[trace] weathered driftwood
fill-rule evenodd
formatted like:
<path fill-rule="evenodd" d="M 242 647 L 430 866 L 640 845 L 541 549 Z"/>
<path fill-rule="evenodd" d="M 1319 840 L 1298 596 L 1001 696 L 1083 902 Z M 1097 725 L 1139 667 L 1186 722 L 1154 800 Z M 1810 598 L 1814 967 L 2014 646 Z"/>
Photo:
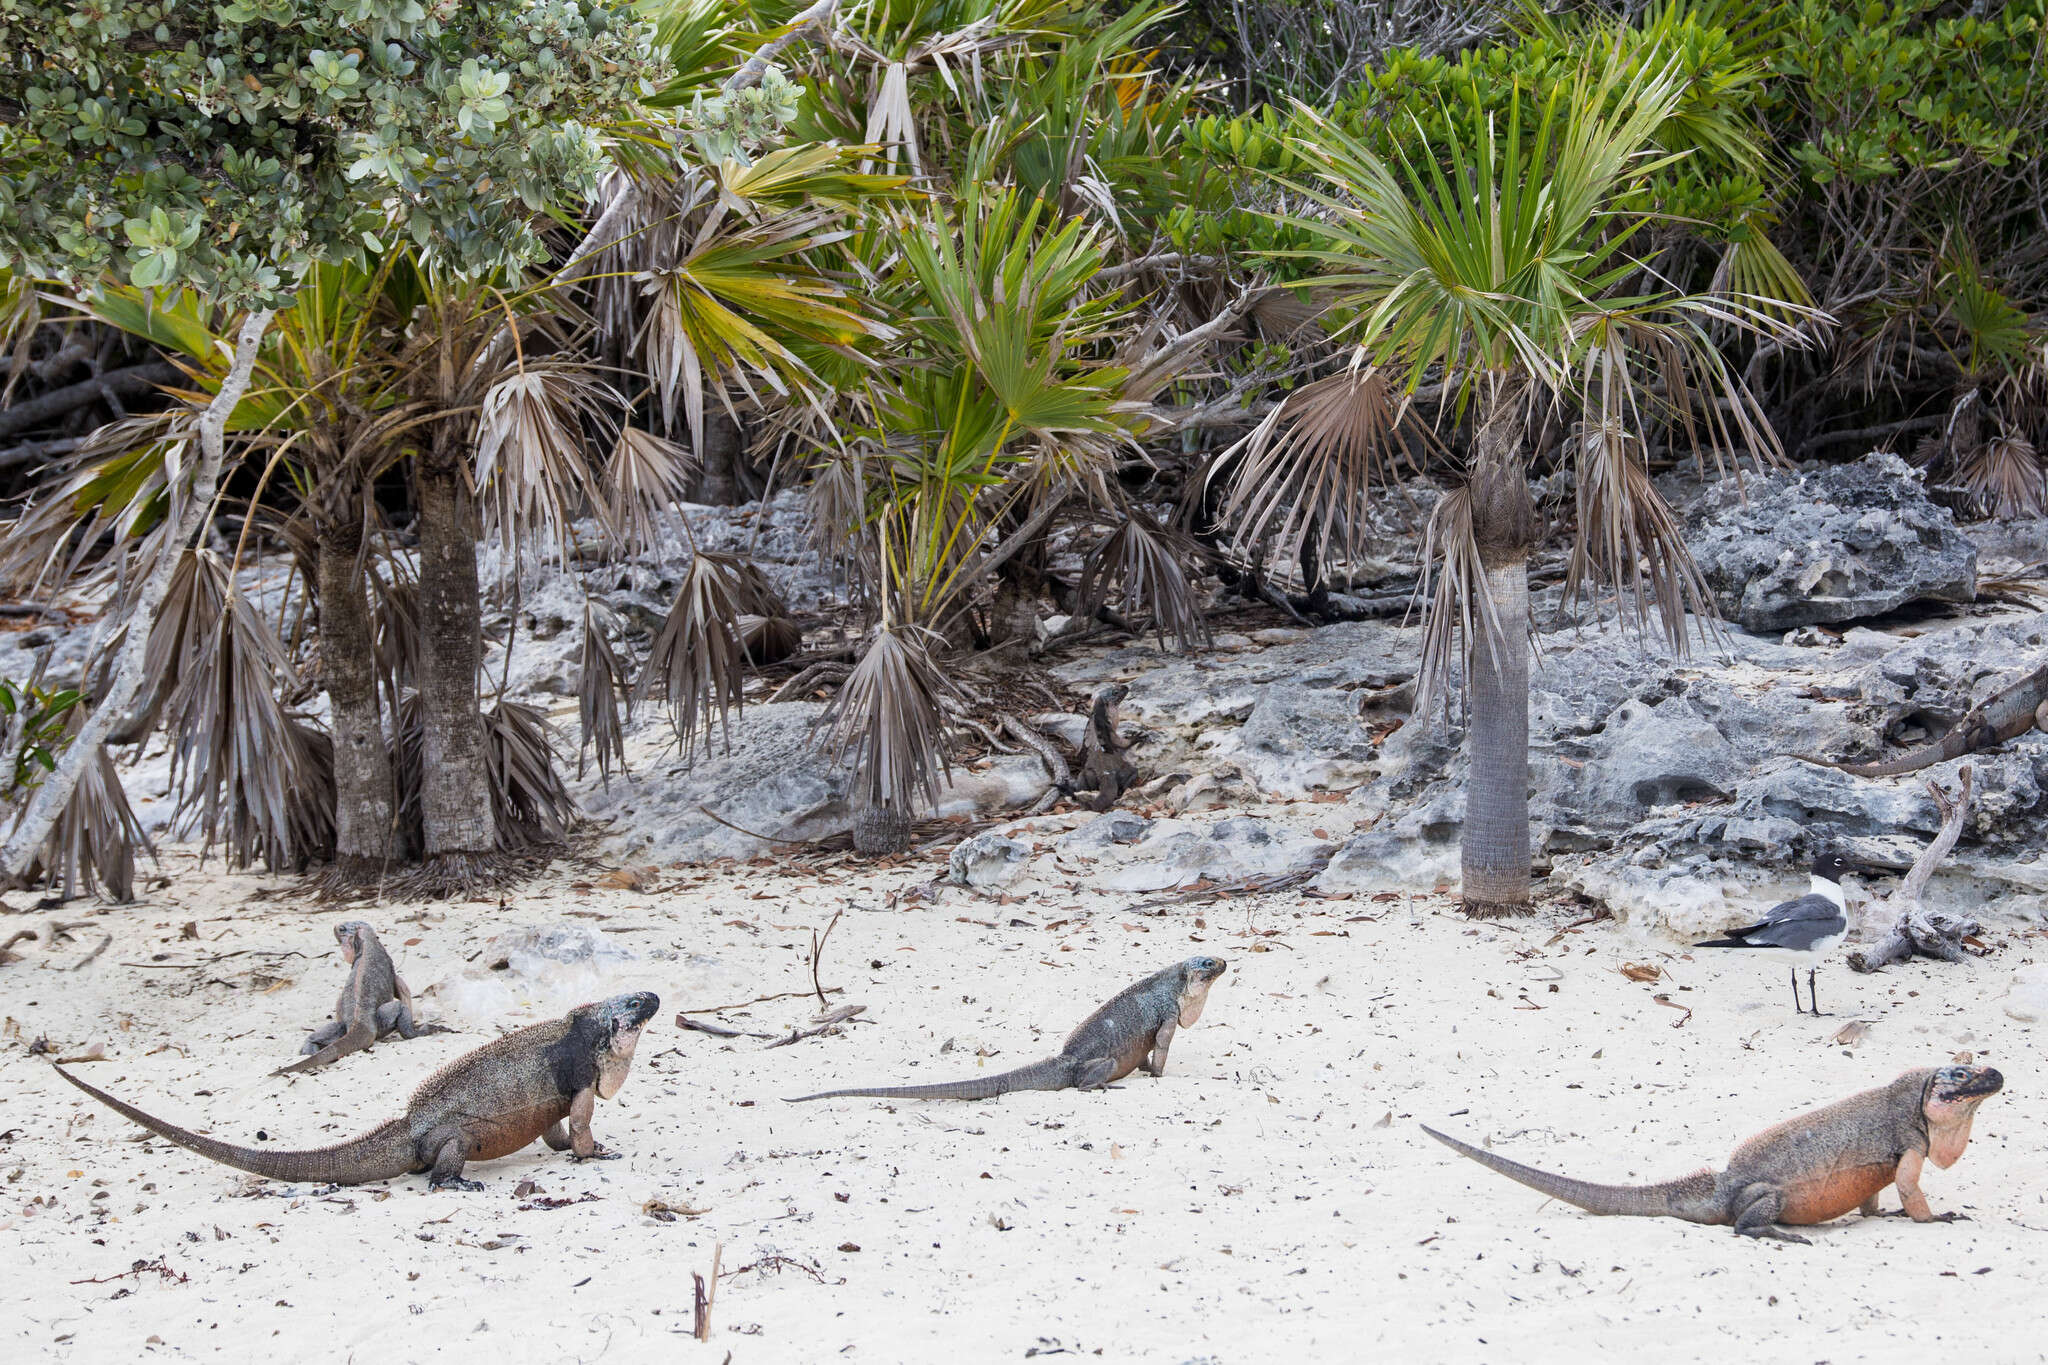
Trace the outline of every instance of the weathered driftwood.
<path fill-rule="evenodd" d="M 1959 770 L 1959 791 L 1953 797 L 1933 780 L 1926 785 L 1942 814 L 1942 826 L 1883 908 L 1898 912 L 1888 936 L 1872 948 L 1849 953 L 1847 961 L 1854 971 L 1872 973 L 1893 962 L 1907 960 L 1917 954 L 1952 962 L 1964 960 L 1966 954 L 1961 940 L 1981 932 L 1978 922 L 1965 917 L 1927 909 L 1920 903 L 1927 883 L 1955 845 L 1967 816 L 1973 777 L 1968 765 Z"/>

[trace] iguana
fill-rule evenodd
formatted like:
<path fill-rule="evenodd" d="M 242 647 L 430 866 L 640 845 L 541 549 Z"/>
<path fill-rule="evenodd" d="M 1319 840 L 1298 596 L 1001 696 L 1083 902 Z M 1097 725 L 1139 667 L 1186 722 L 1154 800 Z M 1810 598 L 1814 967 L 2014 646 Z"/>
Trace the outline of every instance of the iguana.
<path fill-rule="evenodd" d="M 1097 794 L 1088 804 L 1097 812 L 1107 812 L 1137 779 L 1137 769 L 1123 756 L 1130 745 L 1117 733 L 1121 704 L 1128 694 L 1128 686 L 1114 683 L 1095 694 L 1082 744 L 1082 766 L 1079 775 L 1070 783 L 1061 785 L 1070 796 L 1083 789 Z"/>
<path fill-rule="evenodd" d="M 1908 1071 L 1891 1084 L 1865 1091 L 1768 1128 L 1737 1147 L 1725 1171 L 1706 1170 L 1648 1187 L 1589 1184 L 1541 1171 L 1467 1144 L 1424 1126 L 1424 1132 L 1460 1153 L 1524 1185 L 1598 1215 L 1670 1216 L 1709 1225 L 1731 1225 L 1738 1235 L 1802 1243 L 1809 1240 L 1779 1227 L 1819 1224 L 1856 1209 L 1875 1217 L 1881 1189 L 1896 1184 L 1906 1214 L 1918 1222 L 1951 1221 L 1958 1215 L 1933 1215 L 1918 1182 L 1926 1159 L 1947 1170 L 1964 1154 L 1977 1106 L 2003 1087 L 2001 1073 L 1991 1068 L 1953 1065 Z"/>
<path fill-rule="evenodd" d="M 1056 1056 L 1008 1072 L 950 1083 L 833 1090 L 789 1099 L 793 1103 L 840 1097 L 983 1099 L 1023 1090 L 1095 1089 L 1122 1078 L 1142 1065 L 1152 1076 L 1163 1076 L 1171 1042 L 1177 1029 L 1198 1021 L 1213 983 L 1228 967 L 1218 957 L 1196 956 L 1142 979 L 1101 1006 L 1071 1033 Z"/>
<path fill-rule="evenodd" d="M 270 1179 L 353 1185 L 427 1171 L 431 1188 L 482 1189 L 481 1183 L 462 1178 L 464 1164 L 509 1155 L 540 1137 L 552 1150 L 570 1150 L 576 1159 L 613 1159 L 591 1136 L 591 1120 L 596 1099 L 613 1097 L 625 1081 L 642 1028 L 660 1007 L 657 995 L 641 991 L 578 1007 L 565 1017 L 520 1029 L 448 1063 L 416 1088 L 404 1114 L 346 1142 L 319 1149 L 269 1151 L 238 1146 L 193 1133 L 122 1102 L 57 1067 L 59 1076 L 114 1110 L 168 1140 L 215 1161 Z"/>
<path fill-rule="evenodd" d="M 1971 709 L 1939 740 L 1894 759 L 1864 764 L 1815 761 L 1861 777 L 1897 776 L 1995 747 L 2037 727 L 2048 732 L 2048 665 L 2042 665 Z"/>
<path fill-rule="evenodd" d="M 369 1048 L 375 1041 L 395 1031 L 408 1040 L 420 1036 L 422 1030 L 414 1023 L 412 995 L 370 925 L 358 920 L 336 925 L 334 933 L 351 973 L 337 1001 L 334 1017 L 311 1034 L 300 1050 L 305 1059 L 281 1068 L 272 1074 L 280 1075 L 322 1067 L 346 1055 Z"/>

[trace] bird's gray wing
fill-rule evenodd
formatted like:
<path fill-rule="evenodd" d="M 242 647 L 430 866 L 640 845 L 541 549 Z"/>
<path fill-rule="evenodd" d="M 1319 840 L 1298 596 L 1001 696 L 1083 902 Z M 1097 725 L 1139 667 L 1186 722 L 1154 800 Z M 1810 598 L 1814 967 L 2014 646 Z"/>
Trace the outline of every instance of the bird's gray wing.
<path fill-rule="evenodd" d="M 1774 907 L 1768 919 L 1758 926 L 1742 932 L 1741 937 L 1753 944 L 1799 949 L 1805 949 L 1840 932 L 1846 925 L 1846 915 L 1828 898 L 1818 895 L 1808 895 Z"/>

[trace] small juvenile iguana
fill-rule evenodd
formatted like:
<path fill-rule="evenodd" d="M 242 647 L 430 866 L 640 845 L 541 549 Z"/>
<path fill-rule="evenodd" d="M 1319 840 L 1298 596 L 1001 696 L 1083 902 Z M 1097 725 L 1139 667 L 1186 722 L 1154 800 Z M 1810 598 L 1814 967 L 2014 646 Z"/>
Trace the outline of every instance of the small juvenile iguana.
<path fill-rule="evenodd" d="M 270 1151 L 237 1146 L 194 1133 L 136 1109 L 56 1067 L 63 1079 L 140 1125 L 207 1158 L 263 1177 L 291 1181 L 354 1184 L 428 1171 L 432 1188 L 482 1189 L 481 1183 L 461 1178 L 465 1163 L 509 1155 L 540 1137 L 554 1150 L 570 1149 L 576 1159 L 615 1157 L 592 1139 L 591 1120 L 596 1099 L 613 1097 L 624 1083 L 642 1028 L 660 1006 L 656 995 L 641 991 L 578 1007 L 563 1018 L 520 1029 L 448 1063 L 416 1088 L 405 1113 L 349 1141 L 319 1149 Z"/>
<path fill-rule="evenodd" d="M 1865 1091 L 1768 1128 L 1737 1147 L 1725 1171 L 1702 1170 L 1690 1176 L 1649 1186 L 1616 1186 L 1583 1182 L 1540 1171 L 1425 1128 L 1427 1134 L 1471 1159 L 1529 1187 L 1597 1215 L 1670 1216 L 1708 1225 L 1731 1225 L 1738 1235 L 1802 1243 L 1809 1241 L 1776 1225 L 1817 1225 L 1853 1210 L 1877 1216 L 1879 1192 L 1889 1184 L 1897 1187 L 1906 1214 L 1918 1222 L 1951 1221 L 1958 1215 L 1933 1215 L 1918 1182 L 1926 1159 L 1947 1170 L 1964 1154 L 1977 1106 L 2003 1087 L 2000 1072 L 1986 1067 L 1949 1066 L 1907 1071 L 1889 1085 Z"/>
<path fill-rule="evenodd" d="M 834 1090 L 788 1099 L 791 1103 L 838 1097 L 983 1099 L 1023 1090 L 1095 1089 L 1122 1078 L 1142 1065 L 1152 1076 L 1163 1076 L 1171 1041 L 1178 1027 L 1192 1026 L 1201 1016 L 1211 985 L 1228 967 L 1216 957 L 1196 956 L 1142 979 L 1103 1004 L 1069 1035 L 1058 1055 L 1005 1073 L 948 1083 Z"/>
<path fill-rule="evenodd" d="M 336 1004 L 334 1017 L 312 1033 L 300 1049 L 305 1059 L 281 1068 L 271 1074 L 280 1075 L 323 1067 L 344 1056 L 369 1048 L 374 1042 L 395 1031 L 407 1039 L 419 1037 L 422 1031 L 414 1022 L 412 995 L 370 925 L 359 920 L 338 924 L 334 931 L 350 974 Z"/>
<path fill-rule="evenodd" d="M 1083 789 L 1097 793 L 1088 804 L 1098 812 L 1105 812 L 1115 805 L 1121 794 L 1136 782 L 1138 771 L 1123 755 L 1131 745 L 1118 734 L 1121 704 L 1128 694 L 1128 686 L 1114 683 L 1095 694 L 1082 744 L 1082 766 L 1079 775 L 1063 788 L 1070 796 Z"/>

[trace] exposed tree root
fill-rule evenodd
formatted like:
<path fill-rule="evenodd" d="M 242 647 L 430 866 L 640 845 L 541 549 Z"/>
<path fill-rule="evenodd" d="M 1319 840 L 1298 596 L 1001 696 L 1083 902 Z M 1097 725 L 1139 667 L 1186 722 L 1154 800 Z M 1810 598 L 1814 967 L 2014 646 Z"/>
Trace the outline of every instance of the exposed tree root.
<path fill-rule="evenodd" d="M 1461 898 L 1460 907 L 1463 914 L 1472 919 L 1493 920 L 1526 917 L 1534 912 L 1533 902 L 1506 903 L 1466 896 Z"/>
<path fill-rule="evenodd" d="M 511 852 L 441 854 L 394 874 L 383 884 L 383 898 L 396 901 L 432 900 L 466 898 L 503 891 L 539 875 L 549 865 L 556 850 L 544 847 Z"/>

